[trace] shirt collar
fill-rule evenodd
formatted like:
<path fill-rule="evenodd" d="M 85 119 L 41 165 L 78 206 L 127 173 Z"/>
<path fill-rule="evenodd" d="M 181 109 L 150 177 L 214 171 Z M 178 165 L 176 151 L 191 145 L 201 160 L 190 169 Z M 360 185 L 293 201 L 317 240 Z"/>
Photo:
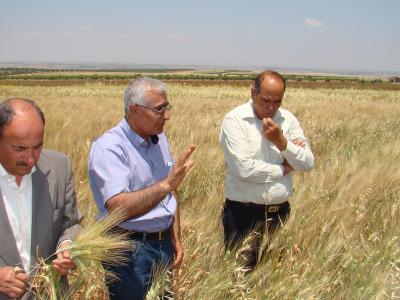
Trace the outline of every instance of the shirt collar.
<path fill-rule="evenodd" d="M 253 100 L 250 98 L 248 102 L 244 105 L 242 111 L 241 109 L 240 114 L 243 119 L 250 118 L 254 118 L 258 120 L 257 116 L 255 114 L 253 107 Z M 282 119 L 283 117 L 279 108 L 278 110 L 273 118 L 274 122 L 275 121 Z"/>
<path fill-rule="evenodd" d="M 2 177 L 8 175 L 7 171 L 5 170 L 1 163 L 0 164 L 0 177 Z"/>
<path fill-rule="evenodd" d="M 253 107 L 253 103 L 251 98 L 244 106 L 243 104 L 243 108 L 244 109 L 240 110 L 240 114 L 243 119 L 250 118 L 257 118 L 254 112 Z"/>
<path fill-rule="evenodd" d="M 133 130 L 132 129 L 128 123 L 124 117 L 119 124 L 129 140 L 135 147 L 144 146 L 148 147 L 150 143 L 151 144 L 157 144 L 158 140 L 158 137 L 157 135 L 153 137 L 152 138 L 151 143 L 148 141 L 144 139 Z"/>
<path fill-rule="evenodd" d="M 11 174 L 8 173 L 4 168 L 0 162 L 0 177 L 2 178 L 6 178 L 8 182 L 15 181 L 15 176 Z M 23 177 L 28 176 L 28 177 L 31 176 L 36 170 L 36 166 L 33 166 L 29 174 L 28 174 Z"/>

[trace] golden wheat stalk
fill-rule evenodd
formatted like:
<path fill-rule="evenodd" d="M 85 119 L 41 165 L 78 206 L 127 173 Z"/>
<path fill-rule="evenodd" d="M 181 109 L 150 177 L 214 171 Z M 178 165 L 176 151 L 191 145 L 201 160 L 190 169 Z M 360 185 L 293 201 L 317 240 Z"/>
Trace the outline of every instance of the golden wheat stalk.
<path fill-rule="evenodd" d="M 68 285 L 63 279 L 54 269 L 49 263 L 41 259 L 35 270 L 37 271 L 32 281 L 30 291 L 39 299 L 61 300 L 74 299 L 101 299 L 106 293 L 105 279 L 115 279 L 115 276 L 104 269 L 101 264 L 112 265 L 120 265 L 125 263 L 126 259 L 123 254 L 130 246 L 130 242 L 126 239 L 126 235 L 116 232 L 112 230 L 115 226 L 125 219 L 125 213 L 118 211 L 112 213 L 102 220 L 81 231 L 76 239 L 71 245 L 58 249 L 55 254 L 62 251 L 69 250 L 76 267 L 72 270 L 68 276 Z"/>

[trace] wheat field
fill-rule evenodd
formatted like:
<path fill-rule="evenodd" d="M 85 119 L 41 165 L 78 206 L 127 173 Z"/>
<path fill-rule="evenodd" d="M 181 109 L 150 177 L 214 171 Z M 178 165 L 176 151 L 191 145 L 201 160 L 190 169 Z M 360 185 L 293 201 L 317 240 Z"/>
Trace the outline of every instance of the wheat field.
<path fill-rule="evenodd" d="M 224 197 L 224 183 L 225 169 L 222 151 L 218 141 L 219 129 L 223 116 L 232 108 L 248 100 L 251 88 L 226 85 L 205 85 L 193 86 L 180 83 L 167 84 L 169 99 L 174 106 L 166 130 L 173 153 L 177 155 L 190 143 L 197 144 L 197 149 L 193 156 L 196 164 L 180 188 L 181 218 L 185 251 L 184 263 L 176 277 L 175 290 L 178 299 L 400 299 L 400 91 L 385 91 L 346 89 L 309 89 L 288 87 L 282 106 L 292 111 L 298 118 L 312 147 L 316 162 L 314 171 L 295 174 L 294 193 L 291 199 L 292 211 L 291 218 L 274 238 L 267 256 L 249 277 L 245 277 L 233 253 L 224 254 L 222 227 L 220 218 Z M 87 155 L 92 141 L 119 121 L 123 115 L 123 95 L 125 86 L 93 83 L 80 86 L 16 86 L 0 85 L 0 98 L 23 97 L 35 100 L 42 108 L 46 117 L 46 129 L 45 146 L 68 154 L 72 158 L 79 209 L 85 214 L 85 226 L 90 226 L 94 222 L 97 210 L 89 188 L 87 172 Z"/>

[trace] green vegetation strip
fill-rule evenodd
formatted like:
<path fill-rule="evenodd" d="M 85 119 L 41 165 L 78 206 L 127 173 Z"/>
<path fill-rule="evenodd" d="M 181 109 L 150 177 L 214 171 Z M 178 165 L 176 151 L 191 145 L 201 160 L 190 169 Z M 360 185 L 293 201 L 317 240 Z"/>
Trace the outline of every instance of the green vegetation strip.
<path fill-rule="evenodd" d="M 253 72 L 243 72 L 232 70 L 213 70 L 205 71 L 186 69 L 117 69 L 107 70 L 103 69 L 79 70 L 57 69 L 15 68 L 0 68 L 0 80 L 92 80 L 129 80 L 140 76 L 152 74 L 150 76 L 163 80 L 237 80 L 241 81 L 246 80 L 254 80 L 257 74 Z M 368 82 L 377 83 L 382 81 L 381 79 L 365 80 L 357 77 L 308 75 L 287 74 L 283 76 L 289 81 L 297 81 L 350 82 L 360 82 L 358 83 Z"/>

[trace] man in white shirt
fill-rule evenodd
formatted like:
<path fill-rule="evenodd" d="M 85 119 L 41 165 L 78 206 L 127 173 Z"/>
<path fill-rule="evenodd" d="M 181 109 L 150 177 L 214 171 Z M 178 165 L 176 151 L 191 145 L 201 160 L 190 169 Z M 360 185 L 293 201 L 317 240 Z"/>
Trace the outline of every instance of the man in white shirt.
<path fill-rule="evenodd" d="M 279 73 L 272 71 L 264 71 L 257 76 L 251 91 L 251 99 L 246 103 L 235 108 L 226 115 L 221 126 L 220 140 L 224 153 L 227 169 L 225 188 L 226 200 L 223 212 L 222 220 L 224 228 L 224 238 L 226 250 L 240 246 L 251 231 L 257 232 L 250 241 L 250 250 L 244 251 L 245 265 L 248 271 L 253 270 L 257 261 L 262 234 L 266 229 L 269 237 L 290 214 L 290 206 L 288 199 L 292 193 L 292 171 L 310 171 L 314 164 L 314 158 L 309 145 L 295 116 L 287 110 L 280 108 L 285 90 L 285 80 Z"/>
<path fill-rule="evenodd" d="M 47 259 L 53 255 L 59 245 L 66 246 L 74 236 L 79 228 L 73 179 L 70 161 L 65 155 L 51 150 L 42 150 L 45 121 L 43 112 L 32 100 L 15 98 L 0 103 L 0 251 L 0 300 L 33 296 L 26 293 L 30 276 L 34 275 L 34 267 L 40 258 Z M 61 275 L 65 275 L 75 266 L 69 255 L 69 251 L 63 251 L 56 256 L 52 263 L 56 271 Z"/>

